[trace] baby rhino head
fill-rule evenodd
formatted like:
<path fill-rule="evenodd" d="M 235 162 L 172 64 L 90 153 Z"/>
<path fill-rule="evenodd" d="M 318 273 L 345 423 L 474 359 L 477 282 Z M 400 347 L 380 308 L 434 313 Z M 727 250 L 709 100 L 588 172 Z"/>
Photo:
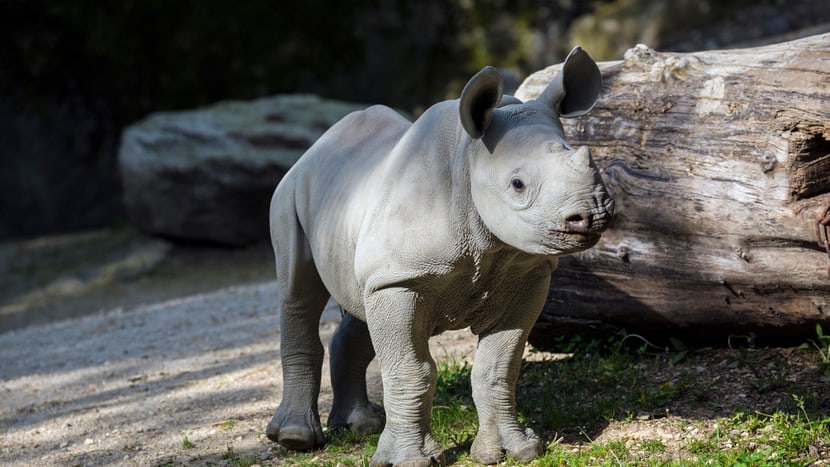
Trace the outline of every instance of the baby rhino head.
<path fill-rule="evenodd" d="M 529 253 L 556 256 L 586 249 L 596 244 L 612 217 L 614 204 L 603 183 L 587 147 L 574 148 L 566 142 L 559 118 L 583 115 L 593 106 L 599 94 L 600 74 L 596 63 L 581 49 L 575 48 L 568 56 L 562 69 L 538 99 L 525 103 L 509 96 L 502 97 L 502 81 L 495 69 L 487 66 L 467 83 L 459 101 L 459 109 L 462 126 L 472 138 L 469 154 L 471 191 L 474 204 L 480 217 L 489 230 L 504 243 Z"/>

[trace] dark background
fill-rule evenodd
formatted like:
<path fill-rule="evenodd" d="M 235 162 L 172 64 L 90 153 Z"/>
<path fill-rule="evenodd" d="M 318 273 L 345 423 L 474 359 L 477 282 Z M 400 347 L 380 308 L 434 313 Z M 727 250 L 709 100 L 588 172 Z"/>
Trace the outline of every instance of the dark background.
<path fill-rule="evenodd" d="M 762 1 L 556 0 L 483 1 L 463 0 L 248 1 L 234 2 L 212 0 L 54 1 L 0 0 L 0 241 L 117 225 L 125 219 L 116 159 L 119 136 L 124 127 L 155 111 L 198 107 L 224 99 L 247 99 L 274 94 L 304 92 L 350 101 L 387 104 L 417 114 L 436 100 L 455 97 L 470 75 L 488 63 L 510 71 L 519 80 L 535 70 L 560 61 L 576 42 L 599 60 L 620 59 L 624 50 L 640 42 L 665 52 L 759 45 L 830 30 L 830 3 L 825 0 Z"/>

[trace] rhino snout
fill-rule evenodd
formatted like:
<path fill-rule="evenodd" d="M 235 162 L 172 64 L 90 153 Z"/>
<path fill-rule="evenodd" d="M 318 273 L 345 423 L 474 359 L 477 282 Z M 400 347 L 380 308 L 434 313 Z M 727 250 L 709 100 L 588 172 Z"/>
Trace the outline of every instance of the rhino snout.
<path fill-rule="evenodd" d="M 609 226 L 613 213 L 614 201 L 610 198 L 597 200 L 596 204 L 571 211 L 548 224 L 547 243 L 561 254 L 566 254 L 590 248 L 599 242 L 601 235 Z"/>
<path fill-rule="evenodd" d="M 577 233 L 589 233 L 591 225 L 591 220 L 590 215 L 583 213 L 574 213 L 566 217 L 565 222 L 566 227 L 568 232 Z"/>
<path fill-rule="evenodd" d="M 606 230 L 613 216 L 614 208 L 614 200 L 609 197 L 598 202 L 594 207 L 577 210 L 568 213 L 564 215 L 562 220 L 551 225 L 550 230 L 564 233 L 585 235 L 600 234 Z"/>

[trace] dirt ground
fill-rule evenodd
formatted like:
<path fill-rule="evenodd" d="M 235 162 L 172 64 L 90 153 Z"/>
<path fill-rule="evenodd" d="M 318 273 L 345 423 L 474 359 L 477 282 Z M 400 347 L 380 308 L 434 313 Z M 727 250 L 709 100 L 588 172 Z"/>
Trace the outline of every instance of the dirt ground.
<path fill-rule="evenodd" d="M 7 264 L 0 267 L 19 287 L 5 290 L 0 309 L 0 465 L 228 465 L 223 457 L 230 449 L 240 457 L 260 459 L 264 465 L 278 464 L 288 454 L 264 437 L 264 429 L 280 399 L 279 331 L 270 254 L 265 244 L 240 251 L 177 245 L 160 247 L 149 240 L 128 235 L 115 243 L 131 245 L 113 259 L 114 244 L 106 244 L 106 254 L 89 245 L 88 255 L 103 258 L 80 270 L 57 265 L 48 277 L 26 278 Z M 593 436 L 596 441 L 660 439 L 670 448 L 698 434 L 677 423 L 678 417 L 697 417 L 700 434 L 711 429 L 711 420 L 741 406 L 775 407 L 781 395 L 750 390 L 751 368 L 733 365 L 735 356 L 722 349 L 708 349 L 685 363 L 697 378 L 720 378 L 727 383 L 718 387 L 718 411 L 667 409 L 668 416 L 647 415 L 626 423 L 611 422 Z M 825 403 L 828 378 L 816 376 L 814 363 L 790 349 L 776 349 L 757 356 L 761 366 L 784 357 L 792 362 L 787 374 Z M 456 331 L 431 340 L 434 357 L 470 358 L 476 342 L 468 331 Z M 129 274 L 122 272 L 94 280 L 95 274 L 108 269 L 100 264 L 122 263 L 137 250 L 151 251 L 151 265 Z M 21 262 L 43 249 L 43 243 L 0 250 L 0 260 Z M 327 343 L 340 317 L 335 309 L 328 309 L 320 326 L 321 339 Z M 331 404 L 328 367 L 324 367 L 320 411 L 325 418 Z M 368 378 L 371 396 L 378 401 L 382 390 L 378 370 L 373 363 Z M 527 352 L 528 359 L 553 358 L 551 354 Z M 654 379 L 670 381 L 674 376 L 665 369 Z M 76 284 L 55 292 L 54 283 Z M 77 238 L 62 242 L 77 249 Z M 193 447 L 182 448 L 185 437 Z M 55 256 L 53 248 L 44 254 Z"/>
<path fill-rule="evenodd" d="M 170 300 L 128 311 L 118 309 L 0 334 L 2 361 L 0 377 L 0 465 L 143 465 L 224 463 L 221 458 L 229 448 L 242 457 L 278 461 L 277 447 L 265 438 L 263 431 L 281 397 L 278 318 L 274 304 L 275 288 L 273 283 L 258 283 Z M 445 334 L 434 341 L 434 355 L 441 356 L 445 352 L 469 354 L 475 341 L 467 334 L 461 332 Z M 336 311 L 328 310 L 320 327 L 322 341 L 327 343 L 340 317 Z M 319 410 L 325 415 L 330 408 L 331 394 L 326 365 Z M 379 374 L 374 364 L 368 377 L 373 398 L 378 400 L 381 390 Z M 185 437 L 196 446 L 185 451 L 181 444 Z"/>
<path fill-rule="evenodd" d="M 264 429 L 280 399 L 279 328 L 271 253 L 266 243 L 242 249 L 170 244 L 128 232 L 104 231 L 0 246 L 0 269 L 5 279 L 0 288 L 0 465 L 102 465 L 227 464 L 223 457 L 230 448 L 239 456 L 279 462 L 280 450 L 264 436 Z M 469 355 L 475 342 L 468 333 L 456 332 L 435 339 L 433 355 Z M 326 345 L 340 318 L 336 308 L 328 307 L 319 328 L 322 341 Z M 326 365 L 320 404 L 323 417 L 330 408 L 331 392 Z M 368 380 L 373 399 L 381 398 L 379 370 L 373 363 Z M 195 446 L 186 450 L 181 446 L 185 437 Z"/>

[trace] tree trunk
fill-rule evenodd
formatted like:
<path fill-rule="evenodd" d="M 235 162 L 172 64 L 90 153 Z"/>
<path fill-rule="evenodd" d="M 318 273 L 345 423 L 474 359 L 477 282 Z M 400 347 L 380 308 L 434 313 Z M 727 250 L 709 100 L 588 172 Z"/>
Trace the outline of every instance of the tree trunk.
<path fill-rule="evenodd" d="M 727 345 L 731 335 L 768 342 L 803 342 L 814 336 L 816 322 L 830 329 L 830 254 L 819 242 L 817 222 L 830 206 L 830 33 L 758 48 L 691 53 L 659 53 L 642 45 L 628 51 L 623 61 L 599 63 L 604 78 L 600 102 L 587 116 L 562 122 L 572 145 L 588 145 L 617 204 L 613 224 L 596 248 L 561 260 L 553 279 L 548 305 L 532 333 L 531 342 L 538 347 L 551 348 L 556 336 L 612 332 L 620 328 L 652 338 L 672 336 L 693 341 Z M 554 66 L 531 75 L 516 94 L 522 101 L 536 97 L 560 67 Z"/>

